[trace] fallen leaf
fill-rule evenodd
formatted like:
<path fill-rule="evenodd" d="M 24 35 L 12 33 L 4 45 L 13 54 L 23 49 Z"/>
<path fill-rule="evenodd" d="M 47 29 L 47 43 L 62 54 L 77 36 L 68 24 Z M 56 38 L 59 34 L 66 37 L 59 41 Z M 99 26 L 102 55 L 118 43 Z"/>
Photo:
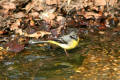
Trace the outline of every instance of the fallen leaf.
<path fill-rule="evenodd" d="M 37 12 L 33 12 L 29 14 L 30 16 L 35 17 L 39 17 L 39 13 Z"/>
<path fill-rule="evenodd" d="M 59 34 L 61 34 L 61 30 L 65 27 L 62 25 L 58 27 L 59 28 L 53 29 L 51 31 L 51 32 L 54 37 L 58 37 Z"/>
<path fill-rule="evenodd" d="M 20 18 L 25 17 L 25 14 L 23 12 L 19 12 L 13 15 L 15 18 Z"/>
<path fill-rule="evenodd" d="M 106 0 L 95 0 L 95 5 L 98 6 L 102 6 L 106 5 Z"/>
<path fill-rule="evenodd" d="M 16 29 L 15 32 L 18 33 L 20 34 L 18 35 L 24 35 L 25 33 L 21 30 L 23 29 Z"/>
<path fill-rule="evenodd" d="M 56 18 L 57 22 L 61 25 L 59 26 L 64 25 L 65 25 L 66 19 L 65 17 L 61 16 L 57 16 L 57 20 Z"/>
<path fill-rule="evenodd" d="M 0 50 L 3 50 L 5 48 L 1 47 L 0 46 Z"/>
<path fill-rule="evenodd" d="M 10 30 L 16 30 L 20 28 L 18 28 L 20 25 L 21 20 L 19 19 L 17 19 L 15 23 L 14 23 L 10 26 Z"/>
<path fill-rule="evenodd" d="M 0 35 L 4 33 L 4 31 L 0 31 Z"/>
<path fill-rule="evenodd" d="M 25 33 L 25 36 L 30 37 L 34 37 L 38 39 L 40 37 L 44 37 L 42 36 L 52 34 L 50 32 L 42 31 L 38 31 L 32 34 L 29 34 Z"/>
<path fill-rule="evenodd" d="M 35 26 L 35 22 L 32 20 L 30 20 L 30 26 Z"/>
<path fill-rule="evenodd" d="M 45 11 L 41 13 L 39 17 L 42 19 L 46 20 L 50 20 L 54 19 L 56 15 L 55 15 L 54 11 L 55 13 L 55 8 L 51 9 Z"/>
<path fill-rule="evenodd" d="M 87 19 L 95 17 L 97 20 L 100 16 L 101 18 L 101 15 L 93 12 L 86 12 L 84 15 L 85 18 Z"/>
<path fill-rule="evenodd" d="M 11 41 L 6 44 L 6 49 L 7 47 L 8 51 L 16 52 L 17 53 L 22 51 L 23 49 L 24 51 L 24 44 L 21 44 L 16 41 L 18 40 L 14 40 L 12 41 Z"/>
<path fill-rule="evenodd" d="M 5 2 L 2 4 L 0 5 L 5 9 L 9 10 L 14 9 L 16 9 L 16 4 L 15 4 L 11 2 Z"/>
<path fill-rule="evenodd" d="M 60 0 L 46 0 L 46 4 L 50 5 L 55 4 L 61 3 L 60 2 Z"/>
<path fill-rule="evenodd" d="M 45 0 L 32 0 L 32 2 L 28 4 L 25 8 L 25 9 L 27 12 L 27 13 L 32 9 L 34 8 L 35 10 L 39 11 L 44 9 L 45 5 Z"/>

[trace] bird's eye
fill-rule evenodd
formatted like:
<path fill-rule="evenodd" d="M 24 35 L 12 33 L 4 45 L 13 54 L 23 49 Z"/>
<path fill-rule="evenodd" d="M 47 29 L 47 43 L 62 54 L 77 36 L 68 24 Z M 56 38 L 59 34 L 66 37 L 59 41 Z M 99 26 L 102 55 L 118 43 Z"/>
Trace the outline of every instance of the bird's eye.
<path fill-rule="evenodd" d="M 71 35 L 70 37 L 73 39 L 77 40 L 77 35 Z"/>

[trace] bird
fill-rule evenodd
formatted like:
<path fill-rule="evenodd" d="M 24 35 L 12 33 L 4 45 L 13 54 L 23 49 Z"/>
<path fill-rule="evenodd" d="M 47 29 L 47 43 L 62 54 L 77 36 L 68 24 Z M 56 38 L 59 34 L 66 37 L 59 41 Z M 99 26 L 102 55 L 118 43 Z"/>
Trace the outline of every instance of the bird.
<path fill-rule="evenodd" d="M 49 43 L 54 44 L 61 47 L 62 48 L 63 48 L 67 56 L 69 56 L 69 53 L 68 55 L 67 50 L 74 49 L 79 43 L 80 38 L 79 37 L 73 30 L 72 32 L 66 35 L 64 35 L 60 37 L 56 38 L 52 40 L 42 41 L 38 41 L 30 40 L 29 43 L 32 44 L 46 43 Z"/>

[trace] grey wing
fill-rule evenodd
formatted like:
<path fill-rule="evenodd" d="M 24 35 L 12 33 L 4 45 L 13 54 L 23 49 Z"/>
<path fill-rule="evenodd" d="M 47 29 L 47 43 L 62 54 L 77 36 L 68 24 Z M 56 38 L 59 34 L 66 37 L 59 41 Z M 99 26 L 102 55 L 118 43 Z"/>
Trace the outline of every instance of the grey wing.
<path fill-rule="evenodd" d="M 65 35 L 61 37 L 58 39 L 63 40 L 67 42 L 71 40 L 70 35 Z"/>

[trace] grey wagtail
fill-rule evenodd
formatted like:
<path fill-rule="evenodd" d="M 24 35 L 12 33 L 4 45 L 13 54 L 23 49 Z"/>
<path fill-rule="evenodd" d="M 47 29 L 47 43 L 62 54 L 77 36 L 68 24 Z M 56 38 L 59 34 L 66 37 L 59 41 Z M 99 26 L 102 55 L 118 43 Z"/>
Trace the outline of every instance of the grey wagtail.
<path fill-rule="evenodd" d="M 66 35 L 63 36 L 53 40 L 43 41 L 36 41 L 30 40 L 29 43 L 32 44 L 45 43 L 50 43 L 55 44 L 59 46 L 64 49 L 65 52 L 67 56 L 69 56 L 66 50 L 72 49 L 76 47 L 78 44 L 80 39 L 79 38 L 75 32 L 71 32 L 70 34 Z"/>

